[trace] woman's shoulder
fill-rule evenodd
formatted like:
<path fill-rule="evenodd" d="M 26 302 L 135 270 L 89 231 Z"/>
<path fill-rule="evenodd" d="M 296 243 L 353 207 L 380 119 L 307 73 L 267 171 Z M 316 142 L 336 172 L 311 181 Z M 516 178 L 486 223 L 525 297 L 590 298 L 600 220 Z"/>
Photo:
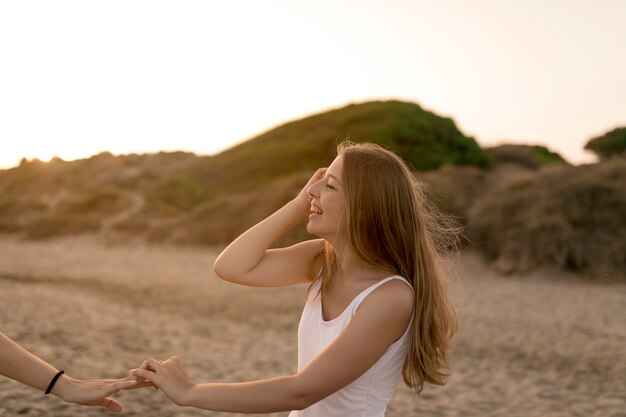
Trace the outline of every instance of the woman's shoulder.
<path fill-rule="evenodd" d="M 392 309 L 397 312 L 398 318 L 411 317 L 415 301 L 415 297 L 413 289 L 409 282 L 405 278 L 395 275 L 380 280 L 375 284 L 370 287 L 372 291 L 368 291 L 361 303 L 360 307 L 376 310 L 379 309 Z"/>
<path fill-rule="evenodd" d="M 357 308 L 353 319 L 360 317 L 359 321 L 364 326 L 368 326 L 371 330 L 374 325 L 374 331 L 378 333 L 383 332 L 389 336 L 389 343 L 395 342 L 405 334 L 413 316 L 415 301 L 415 297 L 411 286 L 402 278 L 398 279 L 394 276 L 386 279 L 366 295 Z M 403 279 L 406 283 L 401 282 Z"/>

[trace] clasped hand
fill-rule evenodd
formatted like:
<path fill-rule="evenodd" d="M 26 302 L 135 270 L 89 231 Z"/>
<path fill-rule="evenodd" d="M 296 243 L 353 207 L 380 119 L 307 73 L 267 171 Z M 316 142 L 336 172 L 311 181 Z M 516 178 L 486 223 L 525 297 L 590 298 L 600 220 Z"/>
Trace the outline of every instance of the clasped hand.
<path fill-rule="evenodd" d="M 139 368 L 131 370 L 126 378 L 102 380 L 81 380 L 70 378 L 65 376 L 59 380 L 54 393 L 67 402 L 84 405 L 101 406 L 115 412 L 120 412 L 123 408 L 121 404 L 115 400 L 111 396 L 123 390 L 131 390 L 148 387 L 159 389 L 172 401 L 178 405 L 186 405 L 191 391 L 195 384 L 188 376 L 177 356 L 164 361 L 158 361 L 154 359 L 145 360 Z"/>
<path fill-rule="evenodd" d="M 143 362 L 139 368 L 129 371 L 129 378 L 136 378 L 136 385 L 126 389 L 133 389 L 147 387 L 151 386 L 162 391 L 171 401 L 178 405 L 188 405 L 190 394 L 196 385 L 187 374 L 181 362 L 178 357 L 174 356 L 164 361 L 160 361 L 153 359 L 149 359 Z"/>

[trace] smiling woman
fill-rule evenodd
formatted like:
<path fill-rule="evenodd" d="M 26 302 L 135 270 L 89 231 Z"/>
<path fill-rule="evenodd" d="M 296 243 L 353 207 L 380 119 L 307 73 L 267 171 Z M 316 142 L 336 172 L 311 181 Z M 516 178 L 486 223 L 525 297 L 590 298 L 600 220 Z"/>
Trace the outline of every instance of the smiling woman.
<path fill-rule="evenodd" d="M 323 172 L 323 177 L 318 181 L 309 187 L 308 192 L 311 209 L 307 230 L 311 234 L 319 236 L 338 236 L 345 232 L 345 197 L 340 179 L 343 168 L 343 158 L 337 157 L 327 170 L 320 170 L 320 176 Z"/>
<path fill-rule="evenodd" d="M 211 410 L 250 413 L 292 411 L 289 417 L 382 417 L 400 379 L 419 394 L 426 382 L 444 385 L 447 375 L 449 347 L 457 328 L 456 314 L 449 301 L 440 265 L 437 234 L 446 232 L 429 211 L 418 183 L 404 162 L 395 154 L 376 145 L 345 142 L 338 147 L 338 155 L 329 167 L 317 170 L 296 198 L 240 236 L 223 251 L 214 264 L 214 271 L 223 279 L 244 285 L 264 287 L 308 283 L 309 291 L 298 329 L 298 373 L 253 382 L 222 384 L 197 384 L 189 378 L 181 362 L 175 357 L 162 361 L 151 359 L 130 373 L 157 385 L 174 403 Z M 308 231 L 320 237 L 285 248 L 271 249 L 272 244 L 292 227 L 308 217 Z"/>

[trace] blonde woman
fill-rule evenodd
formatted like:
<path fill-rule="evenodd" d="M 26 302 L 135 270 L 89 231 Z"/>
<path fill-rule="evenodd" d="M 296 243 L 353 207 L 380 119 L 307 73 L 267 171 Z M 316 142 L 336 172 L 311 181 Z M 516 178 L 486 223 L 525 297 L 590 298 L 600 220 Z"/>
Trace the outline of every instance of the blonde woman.
<path fill-rule="evenodd" d="M 318 170 L 297 197 L 270 216 L 244 233 L 227 247 L 215 262 L 214 270 L 222 279 L 248 286 L 269 287 L 309 283 L 309 293 L 298 329 L 298 370 L 296 374 L 245 383 L 194 383 L 176 357 L 163 361 L 149 360 L 130 374 L 147 379 L 160 388 L 175 403 L 209 410 L 248 413 L 291 411 L 289 417 L 378 417 L 383 415 L 401 376 L 406 384 L 419 393 L 426 382 L 443 385 L 446 379 L 450 342 L 457 329 L 456 316 L 446 293 L 437 246 L 438 221 L 427 209 L 420 187 L 403 161 L 394 153 L 372 144 L 355 144 L 345 142 L 338 147 L 338 155 L 328 168 Z M 293 226 L 308 218 L 307 231 L 321 238 L 278 249 L 268 248 Z"/>

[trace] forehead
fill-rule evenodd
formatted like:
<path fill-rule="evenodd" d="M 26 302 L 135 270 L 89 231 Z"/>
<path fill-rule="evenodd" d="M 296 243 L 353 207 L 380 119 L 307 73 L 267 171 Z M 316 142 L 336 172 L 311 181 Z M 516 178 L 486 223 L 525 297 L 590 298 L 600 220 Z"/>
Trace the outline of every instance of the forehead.
<path fill-rule="evenodd" d="M 340 155 L 336 157 L 328 168 L 326 172 L 327 176 L 333 176 L 336 178 L 340 180 L 342 178 L 343 160 L 342 156 Z"/>

